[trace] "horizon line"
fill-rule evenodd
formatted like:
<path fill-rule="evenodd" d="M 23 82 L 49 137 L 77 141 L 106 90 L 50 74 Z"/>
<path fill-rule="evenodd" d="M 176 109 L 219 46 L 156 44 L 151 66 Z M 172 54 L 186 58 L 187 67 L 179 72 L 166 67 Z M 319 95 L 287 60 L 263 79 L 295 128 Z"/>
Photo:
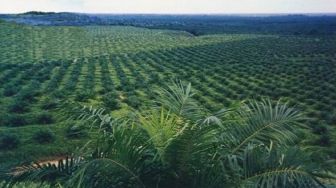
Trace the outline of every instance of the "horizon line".
<path fill-rule="evenodd" d="M 269 12 L 265 13 L 261 12 L 241 13 L 237 12 L 233 13 L 187 13 L 189 12 L 181 13 L 175 13 L 167 12 L 163 13 L 155 12 L 152 13 L 148 12 L 89 12 L 69 11 L 48 11 L 30 10 L 32 11 L 21 12 L 13 13 L 15 12 L 8 13 L 4 12 L 0 12 L 0 14 L 22 14 L 30 12 L 54 13 L 67 13 L 88 14 L 102 14 L 123 15 L 312 15 L 316 14 L 321 15 L 325 15 L 336 14 L 336 12 Z"/>

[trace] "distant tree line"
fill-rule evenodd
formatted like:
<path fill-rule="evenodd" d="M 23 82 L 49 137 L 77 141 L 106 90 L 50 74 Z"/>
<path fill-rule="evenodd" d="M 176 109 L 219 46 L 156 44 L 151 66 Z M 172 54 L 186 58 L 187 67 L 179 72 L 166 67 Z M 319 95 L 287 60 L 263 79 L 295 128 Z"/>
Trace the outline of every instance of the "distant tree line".
<path fill-rule="evenodd" d="M 157 29 L 169 29 L 186 31 L 196 36 L 208 34 L 233 33 L 246 33 L 269 34 L 298 35 L 332 35 L 336 33 L 336 15 L 257 15 L 259 16 L 251 15 L 156 15 L 130 14 L 126 15 L 104 14 L 82 14 L 62 12 L 63 13 L 47 12 L 32 11 L 17 15 L 12 14 L 0 15 L 0 18 L 32 25 L 110 25 L 133 26 Z"/>

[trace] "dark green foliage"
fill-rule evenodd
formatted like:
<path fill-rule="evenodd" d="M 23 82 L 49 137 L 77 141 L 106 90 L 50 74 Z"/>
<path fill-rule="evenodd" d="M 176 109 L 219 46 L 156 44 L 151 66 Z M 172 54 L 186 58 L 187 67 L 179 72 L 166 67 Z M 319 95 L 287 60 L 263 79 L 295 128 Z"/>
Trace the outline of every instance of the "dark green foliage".
<path fill-rule="evenodd" d="M 29 111 L 28 104 L 27 102 L 19 100 L 14 100 L 8 107 L 8 111 L 14 113 L 22 113 L 27 112 Z"/>
<path fill-rule="evenodd" d="M 331 145 L 331 139 L 329 134 L 327 133 L 323 133 L 323 135 L 322 133 L 316 143 L 321 146 L 326 147 L 330 147 Z"/>
<path fill-rule="evenodd" d="M 35 96 L 37 96 L 38 92 L 37 90 L 36 90 L 39 85 L 39 83 L 32 83 L 32 84 L 23 90 L 22 89 L 18 95 L 17 94 L 17 99 L 21 101 L 34 101 Z"/>
<path fill-rule="evenodd" d="M 140 107 L 141 103 L 137 97 L 133 95 L 132 95 L 128 97 L 127 96 L 126 102 L 128 105 L 134 108 L 136 108 Z"/>
<path fill-rule="evenodd" d="M 58 100 L 54 97 L 47 97 L 42 101 L 41 102 L 41 108 L 44 110 L 49 110 L 57 108 L 58 102 Z"/>
<path fill-rule="evenodd" d="M 121 105 L 117 97 L 119 97 L 114 93 L 109 93 L 105 94 L 102 98 L 102 100 L 104 108 L 110 111 L 110 110 L 114 111 L 112 110 L 117 110 L 121 108 Z"/>
<path fill-rule="evenodd" d="M 76 94 L 76 96 L 75 100 L 81 102 L 87 101 L 89 99 L 94 97 L 94 94 L 92 92 L 88 92 L 83 91 L 79 92 Z"/>
<path fill-rule="evenodd" d="M 52 115 L 51 114 L 46 112 L 44 112 L 34 115 L 36 116 L 34 122 L 37 124 L 50 124 L 54 123 L 54 119 Z"/>
<path fill-rule="evenodd" d="M 82 138 L 88 136 L 88 134 L 86 130 L 81 126 L 76 124 L 72 126 L 71 127 L 71 123 L 66 130 L 65 134 L 67 138 L 72 139 L 77 139 Z"/>
<path fill-rule="evenodd" d="M 37 132 L 36 132 L 33 137 L 33 140 L 37 142 L 37 143 L 44 144 L 50 143 L 54 141 L 55 140 L 55 136 L 54 133 L 49 130 L 41 130 Z"/>
<path fill-rule="evenodd" d="M 13 127 L 18 127 L 23 126 L 28 124 L 28 121 L 27 121 L 25 116 L 16 114 L 10 114 L 12 115 L 8 115 L 1 117 L 4 119 L 2 120 L 4 125 L 6 126 Z"/>
<path fill-rule="evenodd" d="M 4 88 L 3 95 L 7 97 L 15 95 L 19 90 L 18 86 L 10 85 L 8 85 Z"/>
<path fill-rule="evenodd" d="M 327 126 L 323 124 L 314 123 L 316 124 L 312 126 L 313 132 L 316 134 L 323 134 L 328 132 Z"/>
<path fill-rule="evenodd" d="M 66 96 L 65 93 L 60 90 L 57 90 L 51 93 L 52 98 L 57 98 L 55 99 L 64 98 Z"/>
<path fill-rule="evenodd" d="M 19 14 L 22 15 L 52 15 L 57 13 L 54 12 L 49 12 L 35 11 L 29 11 L 27 12 Z"/>
<path fill-rule="evenodd" d="M 20 143 L 20 142 L 19 138 L 15 135 L 11 135 L 10 134 L 6 135 L 0 135 L 0 150 L 8 150 L 17 148 Z"/>

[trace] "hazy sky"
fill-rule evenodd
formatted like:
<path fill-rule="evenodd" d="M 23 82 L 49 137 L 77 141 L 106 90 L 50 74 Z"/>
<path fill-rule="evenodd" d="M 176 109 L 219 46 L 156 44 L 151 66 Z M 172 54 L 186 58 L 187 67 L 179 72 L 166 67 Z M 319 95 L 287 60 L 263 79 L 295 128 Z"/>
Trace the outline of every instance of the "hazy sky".
<path fill-rule="evenodd" d="M 33 10 L 44 11 L 54 11 L 58 12 L 62 11 L 77 12 L 102 13 L 225 13 L 305 13 L 336 13 L 336 0 L 0 0 L 0 13 L 13 13 L 24 12 Z"/>

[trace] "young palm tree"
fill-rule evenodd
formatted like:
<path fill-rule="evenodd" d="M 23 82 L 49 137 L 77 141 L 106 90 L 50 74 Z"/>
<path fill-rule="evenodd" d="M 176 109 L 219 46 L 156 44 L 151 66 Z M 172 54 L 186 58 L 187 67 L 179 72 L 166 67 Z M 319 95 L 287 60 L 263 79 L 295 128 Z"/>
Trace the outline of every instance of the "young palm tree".
<path fill-rule="evenodd" d="M 193 98 L 193 92 L 190 84 L 185 85 L 180 82 L 176 82 L 170 86 L 157 92 L 158 100 L 149 109 L 142 112 L 136 112 L 128 118 L 116 119 L 106 114 L 102 110 L 86 109 L 81 117 L 99 136 L 80 151 L 76 158 L 76 163 L 67 163 L 65 171 L 63 163 L 53 169 L 63 168 L 55 173 L 51 167 L 45 166 L 40 168 L 28 166 L 23 174 L 14 174 L 8 183 L 25 180 L 36 181 L 44 180 L 67 187 L 243 187 L 287 187 L 325 187 L 321 181 L 327 178 L 334 178 L 329 174 L 331 169 L 313 160 L 312 153 L 296 146 L 300 136 L 305 127 L 301 123 L 303 119 L 302 114 L 280 101 L 274 104 L 271 100 L 243 102 L 226 109 L 213 113 L 199 106 Z M 331 167 L 335 165 L 327 165 Z"/>

